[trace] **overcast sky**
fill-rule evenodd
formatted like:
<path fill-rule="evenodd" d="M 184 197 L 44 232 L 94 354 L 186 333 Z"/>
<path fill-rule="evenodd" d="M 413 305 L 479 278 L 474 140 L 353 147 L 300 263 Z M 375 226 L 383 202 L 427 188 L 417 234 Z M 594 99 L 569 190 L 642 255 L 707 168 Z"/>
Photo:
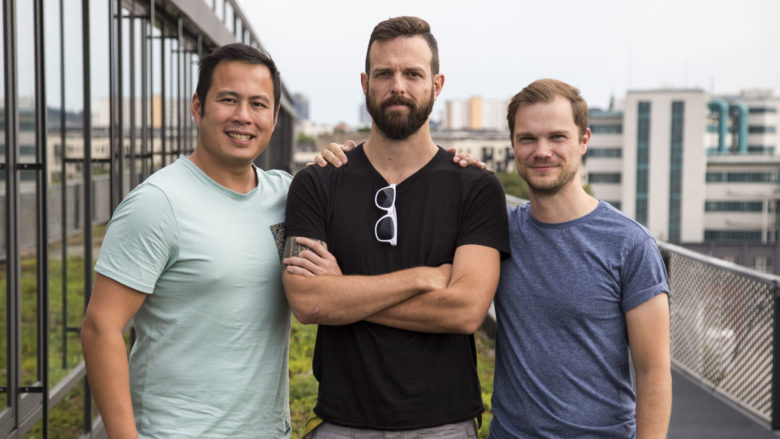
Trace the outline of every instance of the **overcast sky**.
<path fill-rule="evenodd" d="M 366 46 L 373 26 L 389 17 L 412 14 L 428 20 L 439 43 L 441 71 L 446 81 L 433 115 L 437 119 L 443 102 L 479 96 L 489 99 L 507 99 L 533 80 L 544 77 L 558 78 L 579 87 L 591 106 L 606 107 L 612 95 L 621 100 L 627 90 L 667 87 L 700 88 L 717 93 L 736 93 L 745 88 L 769 88 L 780 95 L 780 0 L 442 0 L 396 0 L 389 2 L 346 0 L 238 0 L 262 44 L 277 62 L 288 90 L 309 96 L 311 119 L 320 122 L 357 124 L 359 106 L 364 100 L 358 77 L 363 70 Z"/>

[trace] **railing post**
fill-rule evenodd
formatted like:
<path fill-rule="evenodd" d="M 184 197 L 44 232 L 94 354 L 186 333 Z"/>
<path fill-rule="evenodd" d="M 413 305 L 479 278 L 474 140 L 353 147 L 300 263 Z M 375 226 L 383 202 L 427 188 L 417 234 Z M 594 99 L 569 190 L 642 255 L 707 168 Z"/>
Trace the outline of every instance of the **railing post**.
<path fill-rule="evenodd" d="M 773 284 L 773 322 L 772 345 L 773 349 L 772 354 L 772 380 L 771 403 L 771 428 L 774 430 L 780 430 L 780 287 L 776 280 Z"/>

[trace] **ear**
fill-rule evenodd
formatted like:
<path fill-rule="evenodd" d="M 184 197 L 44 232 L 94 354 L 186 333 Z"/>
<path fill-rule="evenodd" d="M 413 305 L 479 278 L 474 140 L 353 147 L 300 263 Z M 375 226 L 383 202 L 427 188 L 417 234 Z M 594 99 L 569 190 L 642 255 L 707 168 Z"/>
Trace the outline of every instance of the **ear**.
<path fill-rule="evenodd" d="M 584 134 L 581 139 L 580 150 L 580 154 L 583 155 L 585 154 L 587 150 L 589 145 L 589 141 L 591 137 L 591 132 L 590 128 L 586 128 L 586 132 Z"/>
<path fill-rule="evenodd" d="M 202 104 L 197 94 L 198 93 L 194 93 L 192 97 L 191 108 L 191 113 L 194 119 L 195 123 L 199 126 L 202 115 Z"/>
<path fill-rule="evenodd" d="M 364 95 L 368 94 L 367 93 L 368 81 L 368 75 L 365 73 L 361 73 L 360 78 L 361 76 L 361 84 L 363 91 Z"/>
<path fill-rule="evenodd" d="M 272 131 L 274 130 L 276 125 L 278 121 L 278 117 L 279 113 L 281 107 L 279 106 L 276 110 L 274 116 L 273 126 Z"/>
<path fill-rule="evenodd" d="M 444 84 L 445 79 L 444 75 L 439 73 L 435 75 L 433 79 L 434 91 L 434 100 L 436 100 L 441 92 Z"/>

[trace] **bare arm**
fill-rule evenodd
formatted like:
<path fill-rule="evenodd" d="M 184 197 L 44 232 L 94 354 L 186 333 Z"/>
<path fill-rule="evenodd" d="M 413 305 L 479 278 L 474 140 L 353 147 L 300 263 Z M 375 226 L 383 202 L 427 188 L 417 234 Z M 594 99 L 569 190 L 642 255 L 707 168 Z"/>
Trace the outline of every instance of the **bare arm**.
<path fill-rule="evenodd" d="M 670 322 L 668 300 L 667 294 L 660 294 L 652 299 L 628 311 L 626 317 L 630 349 L 636 373 L 637 409 L 637 439 L 666 438 L 670 416 L 672 396 L 669 331 Z"/>
<path fill-rule="evenodd" d="M 282 277 L 288 301 L 297 319 L 304 324 L 344 325 L 356 322 L 418 294 L 445 287 L 449 281 L 451 266 L 447 264 L 437 267 L 416 267 L 381 275 L 368 276 L 358 275 L 342 275 L 334 258 L 319 242 L 305 238 L 287 237 L 288 241 L 294 239 L 313 250 L 303 250 L 284 259 L 284 263 L 288 265 Z"/>
<path fill-rule="evenodd" d="M 474 333 L 482 323 L 495 293 L 498 282 L 500 269 L 500 254 L 495 248 L 479 245 L 464 245 L 457 248 L 454 258 L 451 281 L 446 288 L 415 296 L 395 306 L 385 309 L 365 320 L 397 328 L 423 332 L 446 333 Z"/>
<path fill-rule="evenodd" d="M 108 436 L 112 438 L 138 438 L 137 434 L 130 395 L 128 361 L 123 335 L 124 330 L 130 320 L 146 299 L 146 294 L 134 290 L 100 274 L 97 274 L 92 296 L 90 300 L 82 326 L 81 337 L 89 383 L 102 417 Z"/>

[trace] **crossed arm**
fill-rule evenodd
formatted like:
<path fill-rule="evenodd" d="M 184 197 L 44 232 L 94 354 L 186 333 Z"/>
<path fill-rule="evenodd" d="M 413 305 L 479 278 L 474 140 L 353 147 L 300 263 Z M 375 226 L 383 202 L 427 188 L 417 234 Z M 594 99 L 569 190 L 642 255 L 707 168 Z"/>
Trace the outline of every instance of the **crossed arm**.
<path fill-rule="evenodd" d="M 299 237 L 291 237 L 310 249 L 283 260 L 288 266 L 282 276 L 289 303 L 296 317 L 303 323 L 342 325 L 364 320 L 402 329 L 424 332 L 449 333 L 472 333 L 479 327 L 493 298 L 498 281 L 500 256 L 496 249 L 479 245 L 464 245 L 457 248 L 452 265 L 445 264 L 439 267 L 417 267 L 376 276 L 364 276 L 342 275 L 332 254 L 317 241 Z"/>
<path fill-rule="evenodd" d="M 667 294 L 660 294 L 625 314 L 628 332 L 630 350 L 636 373 L 637 404 L 636 408 L 637 428 L 637 439 L 666 438 L 671 409 L 672 391 L 670 365 L 669 327 L 670 323 L 668 300 Z"/>
<path fill-rule="evenodd" d="M 129 321 L 142 305 L 147 295 L 97 273 L 92 294 L 81 329 L 81 338 L 89 383 L 102 417 L 108 436 L 112 438 L 138 438 L 137 434 L 130 395 L 128 361 L 123 334 Z"/>

